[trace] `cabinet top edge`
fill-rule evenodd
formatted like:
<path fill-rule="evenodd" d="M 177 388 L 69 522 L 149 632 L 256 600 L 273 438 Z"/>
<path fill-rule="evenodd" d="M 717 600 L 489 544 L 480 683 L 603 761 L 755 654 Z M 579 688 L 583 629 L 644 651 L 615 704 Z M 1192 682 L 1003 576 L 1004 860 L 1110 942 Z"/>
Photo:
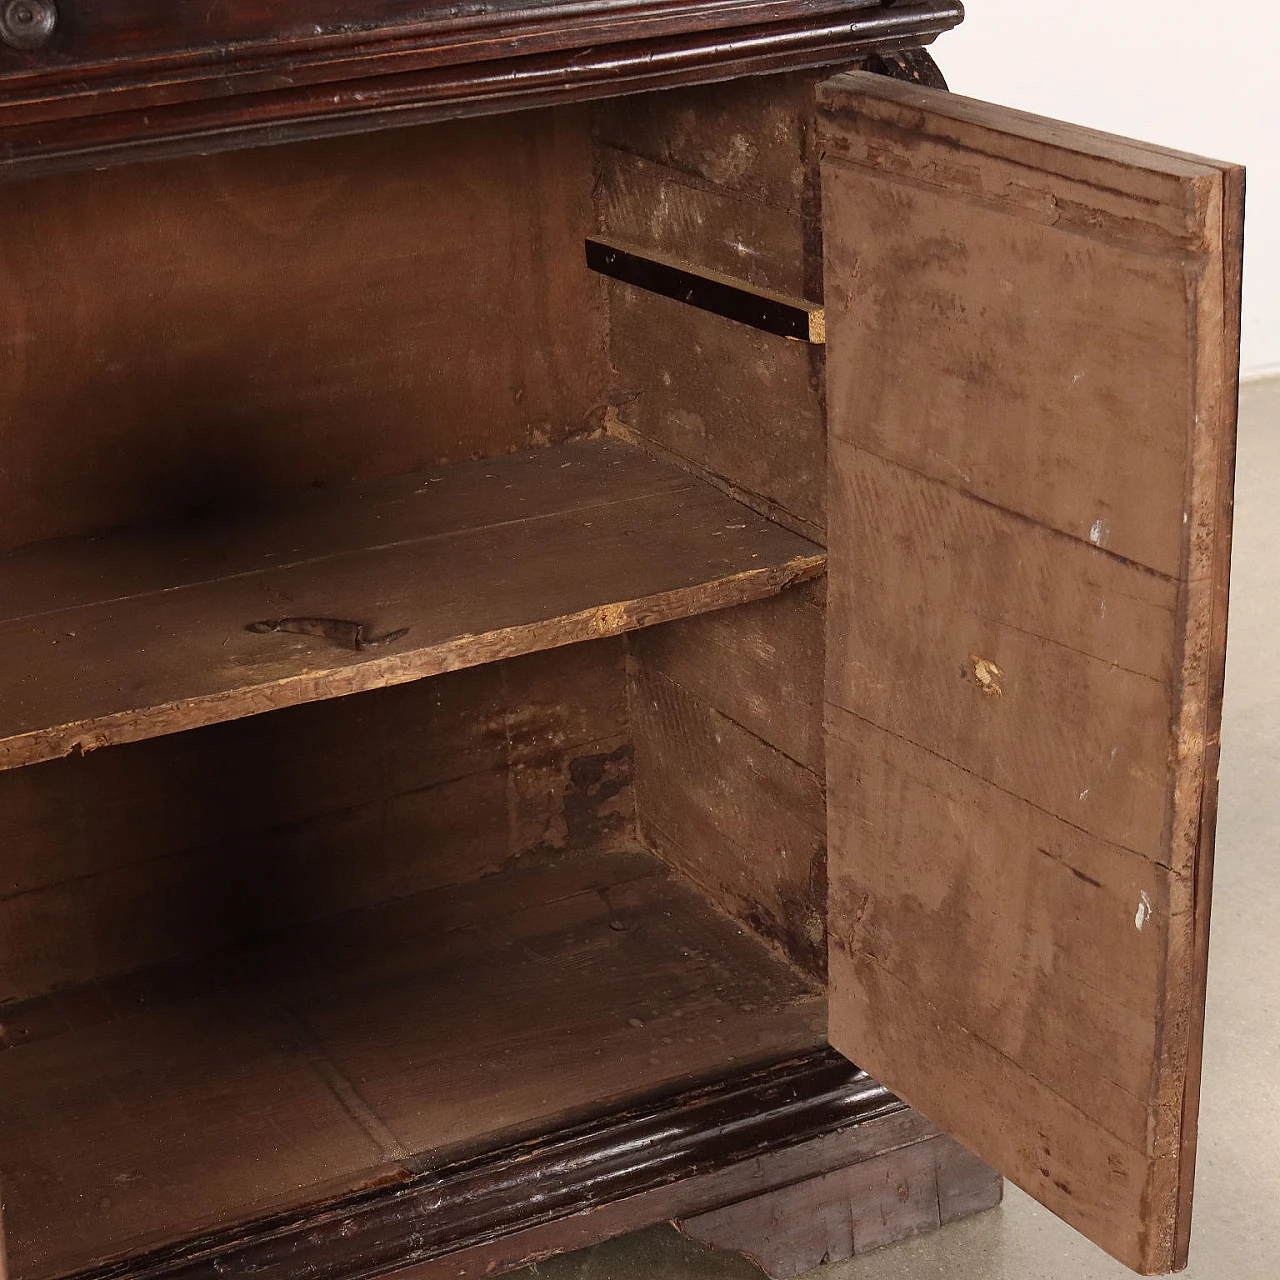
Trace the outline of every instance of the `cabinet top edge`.
<path fill-rule="evenodd" d="M 851 116 L 916 131 L 935 140 L 963 147 L 997 148 L 999 137 L 1015 138 L 1040 149 L 1034 161 L 1055 172 L 1054 154 L 1072 154 L 1087 157 L 1118 168 L 1133 169 L 1178 180 L 1198 180 L 1241 168 L 1233 163 L 954 93 L 943 94 L 908 82 L 892 80 L 855 70 L 837 73 L 817 87 L 820 118 L 826 130 Z"/>
<path fill-rule="evenodd" d="M 0 179 L 59 169 L 100 167 L 130 158 L 198 153 L 467 116 L 850 62 L 870 52 L 922 46 L 963 20 L 960 0 L 630 0 L 481 0 L 469 7 L 437 2 L 430 10 L 417 6 L 418 18 L 300 36 L 286 26 L 241 41 L 212 36 L 191 16 L 186 38 L 175 45 L 173 30 L 152 39 L 135 31 L 118 47 L 84 38 L 69 19 L 45 48 L 20 52 L 0 45 Z M 125 8 L 148 8 L 145 0 L 131 0 Z"/>

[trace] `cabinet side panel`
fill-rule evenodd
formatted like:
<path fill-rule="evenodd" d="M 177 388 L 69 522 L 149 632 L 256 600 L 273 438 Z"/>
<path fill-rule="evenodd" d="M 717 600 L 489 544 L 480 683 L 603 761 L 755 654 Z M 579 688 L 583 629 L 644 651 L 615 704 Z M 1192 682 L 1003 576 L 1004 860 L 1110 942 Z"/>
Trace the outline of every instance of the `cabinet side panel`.
<path fill-rule="evenodd" d="M 564 109 L 28 181 L 0 189 L 0 422 L 0 547 L 163 517 L 198 516 L 251 504 L 271 489 L 386 475 L 553 442 L 598 426 L 604 371 L 602 290 L 581 262 L 581 238 L 591 230 L 591 147 L 586 110 Z"/>
<path fill-rule="evenodd" d="M 1221 697 L 1234 426 L 1240 206 L 1234 169 L 913 86 L 853 74 L 824 85 L 831 527 L 827 687 L 831 842 L 831 1043 L 1102 1247 L 1144 1274 L 1185 1266 L 1204 995 L 1212 800 Z"/>
<path fill-rule="evenodd" d="M 631 98 L 600 109 L 596 214 L 599 233 L 647 251 L 757 287 L 816 302 L 821 298 L 821 217 L 814 129 L 814 72 Z M 822 347 L 780 338 L 613 281 L 609 284 L 610 351 L 614 380 L 609 397 L 612 420 L 637 436 L 642 444 L 715 476 L 820 541 L 825 521 L 824 355 Z"/>
<path fill-rule="evenodd" d="M 643 841 L 723 909 L 813 973 L 825 972 L 826 828 L 822 726 L 823 609 L 821 583 L 788 591 L 775 599 L 651 629 L 630 638 L 629 695 L 634 739 L 637 815 Z"/>

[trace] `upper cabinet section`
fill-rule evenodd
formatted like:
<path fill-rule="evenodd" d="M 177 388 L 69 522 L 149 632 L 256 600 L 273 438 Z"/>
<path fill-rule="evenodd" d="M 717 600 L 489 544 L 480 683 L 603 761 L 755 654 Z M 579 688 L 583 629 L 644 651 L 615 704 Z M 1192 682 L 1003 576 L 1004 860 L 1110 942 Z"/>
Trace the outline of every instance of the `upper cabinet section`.
<path fill-rule="evenodd" d="M 142 155 L 169 155 L 371 129 L 809 66 L 836 65 L 869 51 L 919 46 L 961 21 L 959 0 L 480 0 L 470 3 L 318 0 L 0 0 L 0 178 L 41 170 L 94 166 Z"/>

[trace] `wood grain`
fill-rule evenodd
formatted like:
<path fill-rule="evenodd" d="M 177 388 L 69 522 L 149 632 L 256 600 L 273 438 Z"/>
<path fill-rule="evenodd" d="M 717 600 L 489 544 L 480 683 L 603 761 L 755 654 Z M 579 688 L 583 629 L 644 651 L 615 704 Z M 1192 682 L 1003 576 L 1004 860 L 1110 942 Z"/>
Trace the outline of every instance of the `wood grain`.
<path fill-rule="evenodd" d="M 640 838 L 721 908 L 770 941 L 809 972 L 824 972 L 826 893 L 826 829 L 822 775 L 791 758 L 717 708 L 732 702 L 716 689 L 708 702 L 662 674 L 663 662 L 651 666 L 641 657 L 634 665 L 631 682 L 631 718 L 635 747 L 635 790 Z M 771 712 L 780 720 L 786 713 L 778 687 L 771 691 Z"/>
<path fill-rule="evenodd" d="M 374 501 L 391 499 L 395 514 L 385 521 L 339 492 L 305 515 L 296 537 L 288 520 L 278 522 L 274 547 L 252 538 L 258 549 L 255 569 L 224 553 L 223 544 L 248 549 L 235 527 L 213 527 L 196 538 L 122 535 L 86 552 L 75 541 L 15 553 L 0 564 L 0 580 L 14 606 L 0 626 L 0 644 L 13 658 L 13 679 L 0 694 L 0 764 L 8 767 L 420 678 L 765 597 L 822 572 L 822 551 L 687 476 L 612 441 L 592 441 L 550 452 L 471 464 L 390 483 Z M 379 631 L 408 627 L 409 635 L 386 649 L 353 653 L 318 637 L 250 633 L 248 623 L 287 614 L 357 619 Z M 63 580 L 56 605 L 45 594 L 50 578 Z M 318 545 L 307 546 L 307 529 L 320 530 Z"/>
<path fill-rule="evenodd" d="M 61 986 L 105 979 L 142 966 L 184 961 L 287 926 L 477 878 L 531 853 L 610 848 L 635 831 L 622 643 L 616 638 L 557 649 L 346 699 L 333 700 L 0 774 L 0 826 L 6 854 L 0 873 L 0 1000 L 31 997 Z"/>
<path fill-rule="evenodd" d="M 828 647 L 832 1039 L 968 1146 L 1130 1267 L 1153 1274 L 1185 1265 L 1204 987 L 1211 823 L 1229 540 L 1240 205 L 1233 168 L 859 73 L 823 87 L 832 543 Z"/>
<path fill-rule="evenodd" d="M 921 45 L 960 21 L 963 10 L 954 0 L 919 0 L 887 7 L 864 0 L 736 0 L 692 6 L 653 0 L 602 0 L 583 6 L 500 1 L 461 12 L 438 3 L 424 6 L 389 0 L 372 6 L 228 3 L 211 12 L 189 4 L 168 6 L 162 15 L 142 0 L 119 5 L 83 0 L 45 49 L 23 53 L 0 47 L 0 161 L 7 174 L 114 163 L 141 155 L 177 155 L 343 132 L 363 132 L 406 124 L 801 67 L 846 64 L 863 51 Z"/>
<path fill-rule="evenodd" d="M 784 294 L 821 300 L 821 198 L 816 137 L 816 90 L 824 72 L 802 71 L 711 86 L 701 86 L 604 102 L 594 112 L 600 177 L 595 196 L 602 230 L 669 256 L 694 259 L 711 270 Z"/>
<path fill-rule="evenodd" d="M 814 74 L 774 77 L 764 93 L 749 83 L 646 97 L 631 107 L 603 108 L 598 129 L 603 145 L 595 195 L 598 229 L 606 237 L 628 242 L 660 259 L 675 259 L 754 288 L 801 297 L 816 305 L 821 299 L 821 212 L 814 124 Z M 821 349 L 759 333 L 618 283 L 608 295 L 611 364 L 615 373 L 609 420 L 685 464 L 720 478 L 756 505 L 822 541 L 825 516 L 824 356 Z"/>
<path fill-rule="evenodd" d="M 0 443 L 0 548 L 174 517 L 212 518 L 254 507 L 286 487 L 347 484 L 559 441 L 596 427 L 604 384 L 603 297 L 582 265 L 582 238 L 591 226 L 592 147 L 587 113 L 568 109 L 401 133 L 12 184 L 0 190 L 0 216 L 9 230 L 0 247 L 0 414 L 9 425 Z"/>
<path fill-rule="evenodd" d="M 629 636 L 626 643 L 633 667 L 665 677 L 821 778 L 825 771 L 824 728 L 825 582 L 821 580 L 786 590 L 771 599 L 647 629 Z"/>
<path fill-rule="evenodd" d="M 625 852 L 588 858 L 530 860 L 506 873 L 317 925 L 202 966 L 184 986 L 159 974 L 83 992 L 100 998 L 97 1014 L 51 1019 L 49 1002 L 4 1009 L 17 1046 L 0 1050 L 0 1145 L 13 1280 L 47 1280 L 350 1194 L 408 1182 L 424 1169 L 607 1112 L 621 1102 L 815 1047 L 822 1041 L 823 1001 L 810 985 L 674 880 L 647 853 Z M 24 1023 L 43 1018 L 49 1033 L 22 1039 Z"/>

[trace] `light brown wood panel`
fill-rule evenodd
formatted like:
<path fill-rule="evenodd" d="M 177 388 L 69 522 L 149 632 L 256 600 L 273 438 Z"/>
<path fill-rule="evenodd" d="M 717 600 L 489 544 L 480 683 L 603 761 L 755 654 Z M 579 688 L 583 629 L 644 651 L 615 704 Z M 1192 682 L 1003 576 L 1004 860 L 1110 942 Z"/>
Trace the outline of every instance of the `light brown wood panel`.
<path fill-rule="evenodd" d="M 759 287 L 820 303 L 822 289 L 820 194 L 814 124 L 813 72 L 772 78 L 766 86 L 754 81 L 628 100 L 602 106 L 597 131 L 603 142 L 595 197 L 598 229 L 603 235 Z M 768 513 L 777 508 L 803 532 L 821 541 L 825 518 L 824 354 L 821 348 L 761 334 L 746 326 L 614 283 L 608 294 L 611 363 L 615 374 L 610 396 L 611 419 L 689 465 L 721 478 Z"/>
<path fill-rule="evenodd" d="M 825 584 L 822 580 L 787 590 L 772 599 L 647 629 L 628 636 L 627 647 L 634 664 L 649 673 L 664 676 L 820 777 L 824 775 L 823 700 L 825 657 Z"/>
<path fill-rule="evenodd" d="M 653 442 L 674 458 L 725 480 L 748 497 L 761 499 L 798 520 L 797 529 L 821 542 L 825 525 L 826 435 L 822 388 L 825 363 L 824 348 L 775 336 L 628 285 L 610 283 L 610 348 L 618 382 L 610 420 L 633 432 L 644 443 Z"/>
<path fill-rule="evenodd" d="M 811 973 L 824 970 L 826 895 L 826 826 L 822 775 L 797 762 L 716 708 L 715 702 L 702 699 L 639 659 L 631 677 L 631 716 L 635 747 L 635 789 L 638 828 L 642 840 L 724 910 L 773 943 Z M 787 713 L 779 698 L 773 713 L 780 717 Z"/>
<path fill-rule="evenodd" d="M 831 1042 L 1128 1266 L 1152 1274 L 1184 1266 L 1190 1225 L 1228 570 L 1239 294 L 1241 187 L 1239 170 L 874 76 L 837 76 L 822 88 L 831 465 L 828 679 Z"/>
<path fill-rule="evenodd" d="M 844 233 L 828 253 L 829 310 L 856 310 L 858 348 L 828 372 L 833 435 L 1177 580 L 1182 571 L 1184 483 L 1193 432 L 1161 430 L 1170 421 L 1190 423 L 1207 388 L 1184 356 L 1195 314 L 1210 256 L 1222 234 L 1221 172 L 1205 162 L 1136 145 L 1128 151 L 1087 131 L 1019 115 L 1026 127 L 1000 135 L 995 108 L 951 98 L 954 110 L 921 115 L 918 87 L 893 82 L 880 96 L 857 89 L 864 111 L 857 128 L 838 126 L 827 133 L 829 231 L 858 203 L 858 234 Z M 928 371 L 929 396 L 905 394 Z M 846 100 L 836 88 L 825 97 L 833 116 Z"/>
<path fill-rule="evenodd" d="M 1114 1146 L 1169 1155 L 1177 1117 L 1164 1115 L 1155 1133 L 1150 1128 L 1150 1102 L 1136 1087 L 1149 1075 L 1157 1053 L 1162 999 L 1159 977 L 1176 917 L 1190 907 L 1184 881 L 1138 855 L 1095 838 L 932 754 L 839 709 L 831 708 L 830 838 L 833 848 L 876 850 L 891 822 L 894 857 L 887 871 L 869 859 L 865 869 L 853 856 L 831 872 L 831 914 L 842 923 L 832 940 L 833 966 L 874 964 L 921 993 L 994 1049 L 1019 1062 L 1041 1089 L 1054 1091 L 1113 1135 Z M 920 946 L 922 936 L 936 939 L 936 945 Z"/>
<path fill-rule="evenodd" d="M 806 220 L 798 205 L 776 202 L 758 190 L 753 194 L 736 190 L 671 165 L 606 147 L 601 149 L 596 195 L 598 228 L 609 237 L 643 247 L 655 254 L 698 265 L 751 286 L 798 298 L 812 297 L 814 275 L 806 248 Z"/>
<path fill-rule="evenodd" d="M 1171 685 L 1178 660 L 1174 620 L 1178 599 L 1177 584 L 839 440 L 831 441 L 831 488 L 843 513 L 841 528 L 858 542 L 849 580 L 830 593 L 830 624 L 843 643 L 832 646 L 830 700 L 955 761 L 1086 831 L 1157 861 L 1167 861 L 1165 824 Z M 942 605 L 951 596 L 965 604 L 958 610 Z"/>
<path fill-rule="evenodd" d="M 815 85 L 826 73 L 809 71 L 618 99 L 598 106 L 595 133 L 600 143 L 601 179 L 595 192 L 603 228 L 766 288 L 821 300 L 821 199 L 815 125 Z"/>
<path fill-rule="evenodd" d="M 197 1233 L 405 1176 L 446 1159 L 491 1148 L 518 1134 L 547 1131 L 643 1094 L 819 1046 L 823 1040 L 824 999 L 798 972 L 725 920 L 649 855 L 633 849 L 590 857 L 528 859 L 500 874 L 331 920 L 185 971 L 152 973 L 4 1011 L 11 1039 L 0 1043 L 0 1145 L 13 1280 L 46 1280 Z"/>
<path fill-rule="evenodd" d="M 439 503 L 466 516 L 424 535 L 413 515 L 373 527 L 358 507 L 349 531 L 324 551 L 249 570 L 219 567 L 222 526 L 209 529 L 194 552 L 183 535 L 173 551 L 125 535 L 95 559 L 103 577 L 88 584 L 88 600 L 0 621 L 0 649 L 10 656 L 11 676 L 0 688 L 0 767 L 9 767 L 385 686 L 758 599 L 822 572 L 822 549 L 760 517 L 707 485 L 614 441 L 593 440 L 542 452 L 467 464 L 398 482 L 402 497 L 429 512 Z M 247 631 L 256 620 L 298 615 L 357 620 L 376 634 L 407 627 L 409 633 L 386 648 L 358 651 L 319 637 Z M 51 559 L 80 560 L 78 541 L 12 554 L 0 564 L 0 583 L 13 580 L 18 598 L 41 591 L 26 585 L 45 576 Z M 344 524 L 348 508 L 341 494 L 326 505 L 335 523 Z M 598 498 L 597 479 L 619 496 Z M 527 497 L 546 487 L 558 498 Z"/>
<path fill-rule="evenodd" d="M 582 237 L 591 230 L 592 148 L 587 110 L 568 109 L 124 168 L 8 185 L 0 195 L 5 234 L 0 252 L 0 419 L 8 425 L 0 445 L 0 547 L 191 511 L 219 511 L 283 486 L 392 474 L 556 440 L 581 432 L 597 420 L 605 373 L 600 289 L 582 265 Z"/>

